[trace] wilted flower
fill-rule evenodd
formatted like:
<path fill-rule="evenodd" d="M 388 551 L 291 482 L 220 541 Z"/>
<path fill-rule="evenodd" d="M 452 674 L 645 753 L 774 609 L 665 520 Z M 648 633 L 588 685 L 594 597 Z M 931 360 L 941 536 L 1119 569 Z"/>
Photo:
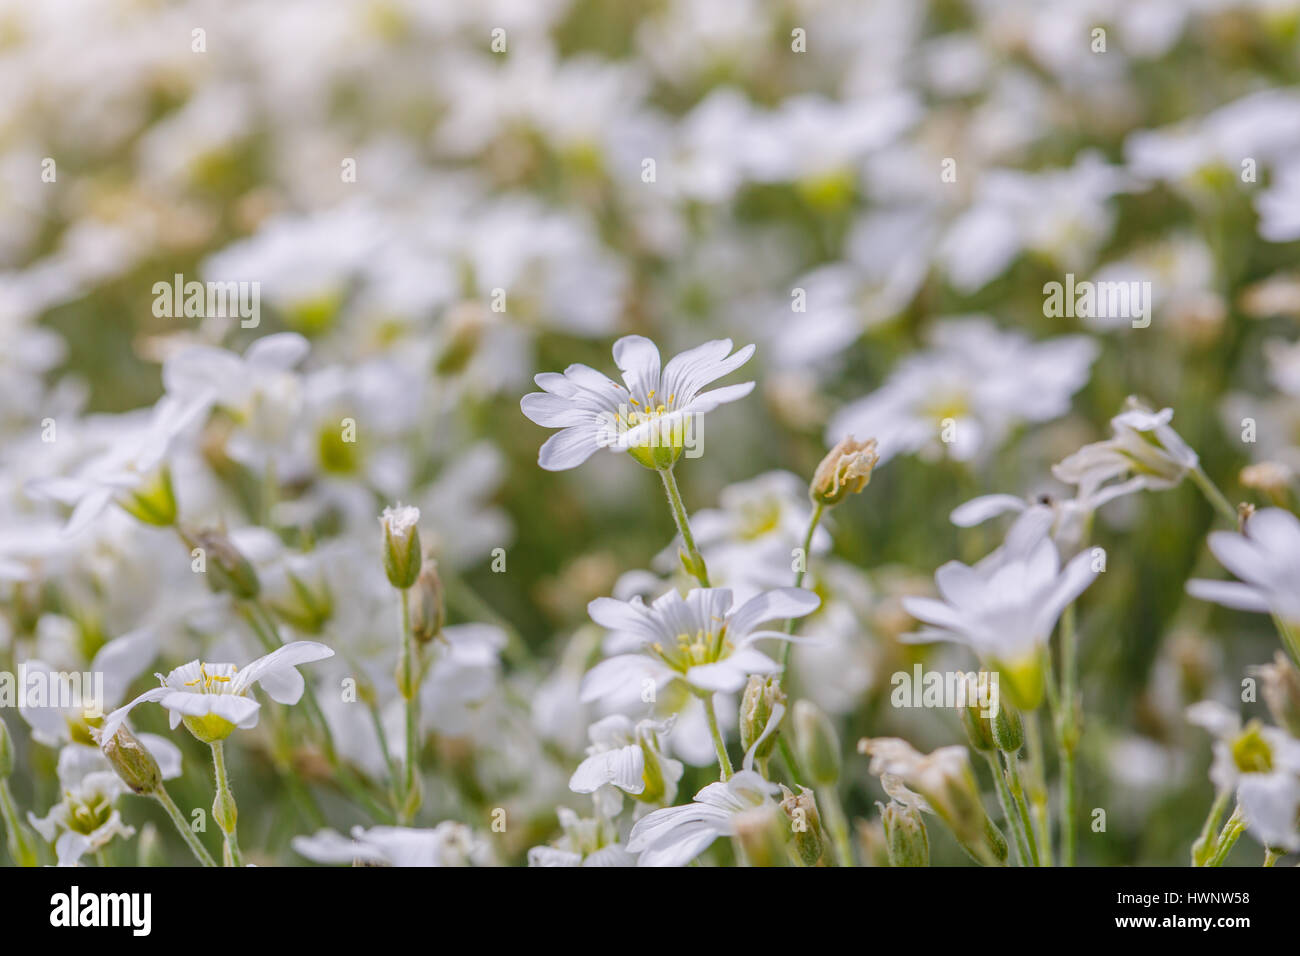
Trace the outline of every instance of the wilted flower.
<path fill-rule="evenodd" d="M 879 459 L 876 449 L 876 440 L 870 438 L 861 442 L 848 435 L 840 440 L 823 459 L 816 470 L 810 486 L 810 494 L 814 500 L 826 505 L 835 505 L 847 495 L 860 493 L 870 481 L 872 472 Z"/>

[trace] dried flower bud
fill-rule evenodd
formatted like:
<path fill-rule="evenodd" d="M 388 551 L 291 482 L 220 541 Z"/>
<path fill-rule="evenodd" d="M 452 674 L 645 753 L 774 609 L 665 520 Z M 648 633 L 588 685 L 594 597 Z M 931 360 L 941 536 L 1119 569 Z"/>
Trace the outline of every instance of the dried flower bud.
<path fill-rule="evenodd" d="M 747 754 L 761 738 L 754 755 L 755 759 L 762 760 L 769 756 L 775 747 L 779 731 L 775 729 L 763 738 L 775 711 L 779 708 L 778 721 L 784 713 L 786 696 L 781 688 L 779 678 L 751 675 L 742 698 L 740 709 L 740 730 L 742 746 Z"/>
<path fill-rule="evenodd" d="M 928 835 L 919 809 L 891 800 L 888 805 L 877 804 L 881 810 L 881 819 L 884 829 L 886 846 L 890 865 L 894 867 L 924 867 L 929 865 L 929 848 Z"/>
<path fill-rule="evenodd" d="M 1293 737 L 1300 738 L 1300 673 L 1282 652 L 1278 650 L 1272 663 L 1259 667 L 1257 671 L 1263 682 L 1262 691 L 1267 706 L 1275 722 Z"/>
<path fill-rule="evenodd" d="M 442 583 L 437 571 L 437 563 L 432 559 L 426 559 L 414 586 L 411 590 L 410 615 L 411 631 L 416 640 L 422 643 L 428 643 L 439 635 L 445 622 L 446 616 Z"/>
<path fill-rule="evenodd" d="M 878 462 L 877 443 L 874 438 L 859 443 L 850 435 L 839 441 L 824 458 L 816 470 L 810 486 L 810 494 L 813 500 L 828 506 L 835 505 L 848 495 L 860 493 L 869 483 L 874 468 Z"/>
<path fill-rule="evenodd" d="M 838 737 L 828 717 L 810 701 L 800 700 L 794 704 L 793 716 L 796 746 L 799 760 L 817 786 L 832 786 L 838 781 L 841 768 L 841 757 Z"/>
<path fill-rule="evenodd" d="M 419 508 L 399 505 L 385 508 L 380 518 L 384 536 L 384 564 L 386 573 L 391 584 L 398 589 L 406 589 L 415 584 L 421 569 L 421 551 L 417 524 L 420 516 Z"/>
<path fill-rule="evenodd" d="M 783 798 L 780 804 L 788 819 L 795 849 L 805 866 L 815 866 L 820 860 L 826 845 L 814 792 L 802 787 L 797 795 L 782 785 Z"/>
<path fill-rule="evenodd" d="M 101 750 L 117 774 L 135 794 L 148 795 L 155 793 L 163 780 L 157 761 L 145 746 L 123 724 L 111 739 L 101 741 Z"/>
<path fill-rule="evenodd" d="M 1283 464 L 1271 461 L 1266 461 L 1247 466 L 1242 469 L 1239 476 L 1240 483 L 1243 487 L 1263 492 L 1275 500 L 1284 497 L 1295 477 L 1290 468 Z"/>

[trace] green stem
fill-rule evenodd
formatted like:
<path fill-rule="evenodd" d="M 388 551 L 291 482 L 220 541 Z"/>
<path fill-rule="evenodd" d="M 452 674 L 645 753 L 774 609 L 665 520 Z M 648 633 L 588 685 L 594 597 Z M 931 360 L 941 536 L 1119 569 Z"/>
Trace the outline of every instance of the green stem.
<path fill-rule="evenodd" d="M 1218 836 L 1217 847 L 1213 856 L 1205 866 L 1212 867 L 1221 867 L 1225 860 L 1246 828 L 1245 814 L 1240 805 L 1238 805 Z"/>
<path fill-rule="evenodd" d="M 792 781 L 797 786 L 804 786 L 805 777 L 795 755 L 784 734 L 777 734 L 777 745 Z"/>
<path fill-rule="evenodd" d="M 1075 604 L 1070 604 L 1063 613 L 1061 620 L 1061 704 L 1056 721 L 1057 739 L 1061 768 L 1061 818 L 1059 822 L 1062 845 L 1062 862 L 1065 867 L 1075 866 L 1076 861 L 1076 834 L 1075 825 L 1076 805 L 1075 780 L 1076 758 L 1080 727 L 1080 708 L 1078 696 L 1076 658 L 1077 648 Z"/>
<path fill-rule="evenodd" d="M 691 563 L 690 571 L 702 587 L 707 588 L 711 586 L 704 560 L 698 549 L 689 525 L 689 520 L 671 467 L 658 469 L 677 528 L 682 537 L 687 557 Z"/>
<path fill-rule="evenodd" d="M 813 537 L 825 511 L 825 506 L 823 502 L 816 500 L 803 541 L 801 550 L 802 558 L 799 569 L 795 574 L 794 584 L 796 588 L 801 587 L 804 579 L 809 561 Z M 783 645 L 781 663 L 783 672 L 788 672 L 791 653 L 791 642 L 787 641 Z M 796 619 L 791 618 L 786 621 L 785 630 L 786 635 L 793 635 Z"/>
<path fill-rule="evenodd" d="M 214 741 L 211 745 L 213 757 L 215 782 L 217 793 L 214 802 L 213 815 L 224 836 L 224 857 L 228 866 L 243 867 L 243 860 L 237 837 L 237 810 L 226 767 L 222 741 Z"/>
<path fill-rule="evenodd" d="M 1272 868 L 1281 857 L 1285 855 L 1285 851 L 1272 848 L 1266 848 L 1266 853 L 1262 866 L 1266 868 Z"/>
<path fill-rule="evenodd" d="M 1041 864 L 1045 866 L 1053 866 L 1052 857 L 1050 815 L 1045 774 L 1044 750 L 1038 720 L 1038 712 L 1034 711 L 1024 715 L 1025 734 L 1030 768 L 1030 784 L 1028 792 L 1039 847 Z"/>
<path fill-rule="evenodd" d="M 1193 844 L 1191 854 L 1193 866 L 1205 866 L 1218 847 L 1216 831 L 1231 796 L 1231 790 L 1225 790 L 1218 793 L 1207 815 L 1198 838 Z"/>
<path fill-rule="evenodd" d="M 730 779 L 734 772 L 717 720 L 712 694 L 707 692 L 700 695 L 703 703 L 708 724 L 712 737 L 719 764 L 721 779 L 725 781 Z"/>
<path fill-rule="evenodd" d="M 405 751 L 404 778 L 402 792 L 402 805 L 399 810 L 399 822 L 408 823 L 413 814 L 411 803 L 416 788 L 416 774 L 418 723 L 418 684 L 415 673 L 414 639 L 410 630 L 409 592 L 404 589 L 400 591 L 402 658 L 401 668 L 404 685 L 399 689 L 405 701 Z"/>
<path fill-rule="evenodd" d="M 1238 520 L 1238 513 L 1223 493 L 1205 472 L 1201 466 L 1197 466 L 1189 470 L 1189 475 L 1207 500 L 1215 509 L 1226 520 L 1235 525 Z"/>
<path fill-rule="evenodd" d="M 8 835 L 7 847 L 16 866 L 35 867 L 38 863 L 36 846 L 18 816 L 13 797 L 6 780 L 0 778 L 0 815 L 4 820 Z"/>
<path fill-rule="evenodd" d="M 855 865 L 849 833 L 848 820 L 837 792 L 832 785 L 816 789 L 817 804 L 825 814 L 835 848 L 837 866 L 850 867 Z"/>
<path fill-rule="evenodd" d="M 165 787 L 161 783 L 153 795 L 162 806 L 178 832 L 188 847 L 201 865 L 205 867 L 215 867 L 216 863 L 191 829 Z"/>
<path fill-rule="evenodd" d="M 985 751 L 984 755 L 990 767 L 998 800 L 1006 827 L 1011 831 L 1016 847 L 1017 857 L 1021 866 L 1028 866 L 1031 859 L 1027 842 L 1019 818 L 1012 810 L 1014 804 L 995 751 Z"/>
<path fill-rule="evenodd" d="M 1006 781 L 1014 800 L 1019 817 L 1020 829 L 1024 833 L 1027 845 L 1030 865 L 1037 867 L 1042 865 L 1038 845 L 1038 838 L 1032 822 L 1018 755 L 1010 753 L 1003 753 L 1006 764 Z"/>

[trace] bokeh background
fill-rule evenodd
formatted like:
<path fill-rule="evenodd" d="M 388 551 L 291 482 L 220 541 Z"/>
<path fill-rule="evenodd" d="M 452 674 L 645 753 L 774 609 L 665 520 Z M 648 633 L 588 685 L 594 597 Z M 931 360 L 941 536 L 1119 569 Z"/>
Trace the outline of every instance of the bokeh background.
<path fill-rule="evenodd" d="M 536 467 L 543 431 L 519 413 L 533 374 L 581 362 L 612 373 L 609 345 L 622 333 L 649 335 L 667 355 L 715 337 L 756 343 L 753 396 L 708 416 L 703 457 L 677 468 L 691 512 L 731 502 L 733 546 L 756 540 L 780 554 L 803 492 L 778 478 L 756 493 L 724 489 L 779 469 L 806 481 L 837 431 L 893 426 L 844 411 L 909 374 L 922 382 L 882 414 L 938 417 L 939 404 L 979 431 L 958 453 L 936 440 L 895 451 L 862 494 L 837 509 L 819 588 L 838 601 L 818 627 L 834 636 L 837 657 L 801 668 L 801 690 L 835 714 L 846 749 L 845 798 L 854 816 L 869 817 L 880 792 L 851 748 L 858 736 L 900 734 L 925 749 L 962 739 L 950 713 L 891 708 L 888 676 L 913 664 L 968 666 L 952 649 L 904 647 L 900 594 L 926 592 L 938 564 L 987 554 L 1006 525 L 956 529 L 948 513 L 974 495 L 1059 493 L 1049 466 L 1106 431 L 1129 393 L 1175 410 L 1174 424 L 1231 499 L 1294 506 L 1293 487 L 1243 488 L 1240 469 L 1259 460 L 1300 467 L 1300 358 L 1290 346 L 1300 311 L 1300 5 L 1286 0 L 814 0 L 202 2 L 51 0 L 0 6 L 0 661 L 87 663 L 106 642 L 147 625 L 158 643 L 131 690 L 195 655 L 248 654 L 238 618 L 191 578 L 183 549 L 118 513 L 73 540 L 58 535 L 68 509 L 30 494 L 31 482 L 76 470 L 115 417 L 148 407 L 164 393 L 163 362 L 196 343 L 234 351 L 271 332 L 298 331 L 312 346 L 286 392 L 249 390 L 248 416 L 286 419 L 258 436 L 256 456 L 231 451 L 250 420 L 213 420 L 185 447 L 196 467 L 176 469 L 183 515 L 274 534 L 274 562 L 336 546 L 378 561 L 378 509 L 398 499 L 418 504 L 447 582 L 450 622 L 491 624 L 505 648 L 482 690 L 431 732 L 424 823 L 454 818 L 483 829 L 486 810 L 501 805 L 525 825 L 487 838 L 501 863 L 556 835 L 555 806 L 581 804 L 563 785 L 587 742 L 574 682 L 597 648 L 585 604 L 656 561 L 674 533 L 655 475 L 614 454 L 558 475 Z M 1203 543 L 1216 518 L 1187 483 L 1108 505 L 1094 530 L 1108 569 L 1080 603 L 1085 726 L 1081 807 L 1108 809 L 1108 832 L 1081 839 L 1085 863 L 1181 864 L 1211 799 L 1208 739 L 1182 720 L 1186 704 L 1214 695 L 1231 702 L 1246 667 L 1269 660 L 1277 643 L 1266 618 L 1219 610 L 1184 596 L 1188 576 L 1220 576 Z M 324 822 L 343 830 L 358 822 L 289 721 L 278 736 L 263 728 L 233 755 L 245 845 L 263 862 L 300 863 L 288 840 Z M 395 608 L 359 571 L 340 573 L 323 641 L 373 659 L 376 686 L 385 680 Z M 1044 315 L 1043 285 L 1066 275 L 1151 281 L 1155 300 L 1150 326 Z M 155 315 L 153 284 L 173 278 L 260 282 L 261 322 Z M 57 798 L 56 753 L 5 712 L 20 751 L 17 801 L 41 815 Z M 1093 360 L 1031 368 L 1027 348 L 1068 335 L 1096 343 Z M 204 751 L 177 737 L 192 765 L 174 790 L 181 805 L 205 805 Z M 945 347 L 935 334 L 954 318 L 985 329 L 977 343 Z M 122 807 L 128 822 L 165 821 L 140 800 Z M 314 792 L 320 818 L 299 811 L 298 785 Z M 335 439 L 343 417 L 358 422 L 357 445 Z M 163 714 L 138 712 L 137 725 L 166 732 Z M 689 771 L 684 796 L 710 777 L 706 767 Z M 1257 422 L 1256 442 L 1242 441 L 1242 419 Z M 1004 392 L 991 413 L 978 396 Z"/>

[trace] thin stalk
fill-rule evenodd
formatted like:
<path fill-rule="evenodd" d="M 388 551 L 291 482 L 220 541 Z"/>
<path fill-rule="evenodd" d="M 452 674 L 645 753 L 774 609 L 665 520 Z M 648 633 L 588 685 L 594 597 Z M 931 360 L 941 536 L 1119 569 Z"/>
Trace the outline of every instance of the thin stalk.
<path fill-rule="evenodd" d="M 1285 851 L 1271 848 L 1266 848 L 1265 858 L 1262 864 L 1263 867 L 1268 868 L 1274 867 L 1276 863 L 1285 853 Z"/>
<path fill-rule="evenodd" d="M 689 525 L 689 520 L 671 467 L 658 469 L 677 528 L 682 537 L 686 552 L 692 566 L 690 570 L 702 587 L 706 588 L 710 587 L 707 569 L 697 546 Z"/>
<path fill-rule="evenodd" d="M 1075 821 L 1076 809 L 1075 776 L 1077 748 L 1080 728 L 1076 662 L 1077 646 L 1075 605 L 1071 604 L 1063 611 L 1060 628 L 1061 680 L 1060 707 L 1055 723 L 1061 770 L 1061 817 L 1059 823 L 1062 846 L 1062 862 L 1065 867 L 1074 866 L 1076 861 L 1076 840 Z"/>
<path fill-rule="evenodd" d="M 1191 854 L 1193 866 L 1205 866 L 1217 848 L 1217 837 L 1216 832 L 1231 796 L 1231 790 L 1223 790 L 1217 794 L 1204 822 L 1199 837 L 1193 844 Z"/>
<path fill-rule="evenodd" d="M 1053 866 L 1051 839 L 1050 813 L 1045 775 L 1044 751 L 1037 711 L 1024 715 L 1025 736 L 1030 768 L 1030 783 L 1028 795 L 1038 838 L 1041 864 L 1045 866 Z"/>
<path fill-rule="evenodd" d="M 1224 519 L 1235 525 L 1238 520 L 1238 514 L 1227 498 L 1198 464 L 1195 468 L 1190 469 L 1189 474 L 1193 481 L 1206 499 Z"/>
<path fill-rule="evenodd" d="M 1006 764 L 1006 781 L 1018 812 L 1021 832 L 1024 833 L 1028 849 L 1030 865 L 1037 867 L 1042 865 L 1038 844 L 1038 837 L 1032 822 L 1018 755 L 1009 753 L 1003 753 Z"/>
<path fill-rule="evenodd" d="M 8 835 L 8 849 L 16 866 L 35 867 L 38 862 L 36 847 L 19 818 L 7 780 L 0 778 L 0 815 L 4 820 Z"/>
<path fill-rule="evenodd" d="M 785 736 L 778 733 L 777 740 L 777 746 L 793 783 L 797 786 L 804 786 L 805 777 L 796 757 Z"/>
<path fill-rule="evenodd" d="M 222 741 L 214 741 L 211 745 L 213 757 L 215 782 L 217 793 L 213 807 L 214 818 L 223 832 L 224 840 L 224 850 L 223 857 L 230 866 L 243 867 L 243 860 L 237 837 L 237 815 L 236 806 L 226 767 Z"/>
<path fill-rule="evenodd" d="M 802 544 L 802 559 L 799 569 L 795 572 L 794 587 L 801 587 L 807 570 L 813 537 L 825 511 L 825 506 L 823 502 L 816 500 Z M 783 645 L 781 663 L 783 672 L 788 671 L 791 652 L 791 642 L 787 641 Z M 788 636 L 794 633 L 795 619 L 791 618 L 786 621 L 785 632 Z"/>
<path fill-rule="evenodd" d="M 1232 815 L 1225 824 L 1218 837 L 1216 852 L 1205 866 L 1212 867 L 1220 867 L 1225 861 L 1230 852 L 1246 829 L 1246 822 L 1244 812 L 1238 804 Z"/>
<path fill-rule="evenodd" d="M 215 861 L 205 848 L 191 829 L 165 787 L 161 783 L 153 795 L 162 806 L 178 832 L 201 866 L 208 867 L 216 867 Z"/>
<path fill-rule="evenodd" d="M 730 779 L 734 772 L 733 767 L 726 749 L 726 745 L 719 728 L 711 692 L 701 695 L 709 728 L 711 733 L 717 756 L 722 780 L 725 781 Z"/>
<path fill-rule="evenodd" d="M 1018 816 L 1012 812 L 1013 801 L 995 751 L 985 751 L 984 755 L 990 767 L 1000 808 L 1007 828 L 1011 831 L 1016 848 L 1017 858 L 1021 866 L 1028 866 L 1031 859 L 1027 842 Z"/>
<path fill-rule="evenodd" d="M 848 820 L 837 792 L 833 786 L 816 788 L 817 803 L 824 815 L 833 840 L 838 866 L 851 867 L 855 865 L 849 833 Z"/>
<path fill-rule="evenodd" d="M 418 722 L 418 683 L 415 676 L 414 640 L 410 631 L 409 591 L 402 588 L 400 595 L 403 685 L 400 690 L 405 702 L 405 756 L 402 804 L 399 810 L 399 822 L 408 823 L 412 814 L 410 803 L 414 795 L 416 784 L 416 773 Z"/>

